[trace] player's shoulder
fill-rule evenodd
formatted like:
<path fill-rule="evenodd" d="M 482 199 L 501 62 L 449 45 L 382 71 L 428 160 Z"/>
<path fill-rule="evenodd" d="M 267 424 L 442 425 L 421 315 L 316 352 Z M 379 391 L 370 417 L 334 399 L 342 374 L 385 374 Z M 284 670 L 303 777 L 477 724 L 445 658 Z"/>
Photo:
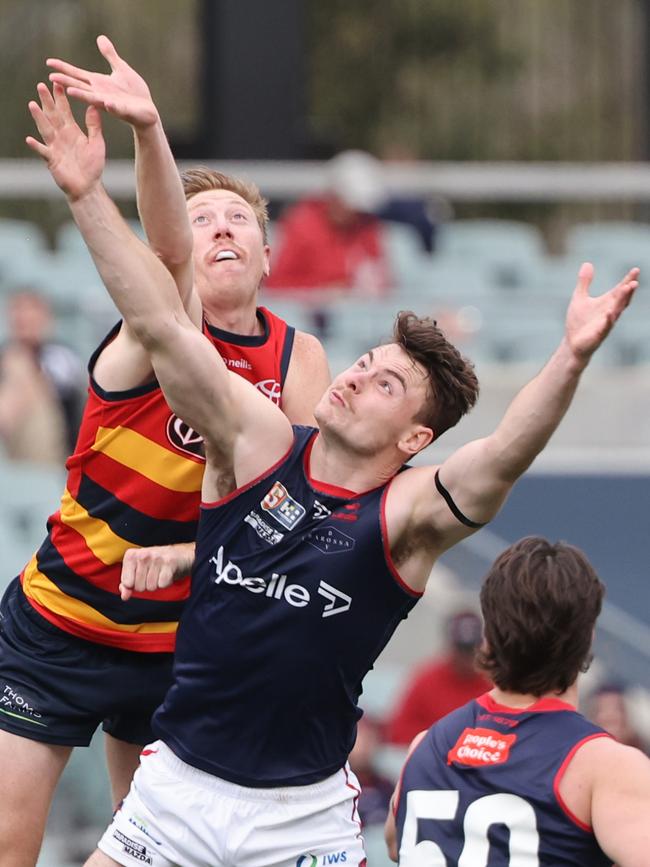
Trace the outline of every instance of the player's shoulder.
<path fill-rule="evenodd" d="M 650 770 L 650 759 L 638 748 L 621 743 L 603 731 L 587 737 L 578 747 L 572 759 L 572 764 L 596 767 L 601 769 L 606 773 L 608 769 L 615 770 L 635 764 L 647 765 Z"/>
<path fill-rule="evenodd" d="M 409 503 L 414 504 L 419 495 L 432 495 L 435 491 L 435 474 L 439 466 L 435 465 L 427 466 L 412 466 L 406 463 L 396 475 L 391 484 L 391 498 L 396 499 L 406 498 Z"/>
<path fill-rule="evenodd" d="M 291 356 L 291 363 L 298 364 L 302 367 L 308 365 L 310 370 L 315 368 L 326 370 L 329 377 L 329 368 L 325 351 L 323 346 L 319 339 L 312 334 L 297 329 L 295 332 Z"/>

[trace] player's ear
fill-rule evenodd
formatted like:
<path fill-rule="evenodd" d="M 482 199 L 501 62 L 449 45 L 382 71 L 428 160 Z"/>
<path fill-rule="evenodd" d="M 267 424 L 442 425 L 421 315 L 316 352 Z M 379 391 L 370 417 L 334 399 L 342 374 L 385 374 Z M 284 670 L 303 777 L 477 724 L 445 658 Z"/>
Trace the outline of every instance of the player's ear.
<path fill-rule="evenodd" d="M 431 428 L 421 424 L 417 424 L 399 441 L 398 446 L 406 455 L 406 460 L 413 456 L 429 445 L 434 440 L 434 432 Z"/>

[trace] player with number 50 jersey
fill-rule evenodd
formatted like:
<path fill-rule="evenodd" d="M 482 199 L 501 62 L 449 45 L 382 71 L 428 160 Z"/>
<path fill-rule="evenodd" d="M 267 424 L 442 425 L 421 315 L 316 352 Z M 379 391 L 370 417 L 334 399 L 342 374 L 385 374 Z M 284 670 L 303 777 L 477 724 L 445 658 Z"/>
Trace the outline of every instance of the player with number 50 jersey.
<path fill-rule="evenodd" d="M 508 548 L 496 561 L 480 593 L 486 633 L 478 661 L 495 682 L 495 689 L 446 716 L 414 740 L 394 800 L 394 813 L 388 817 L 386 833 L 391 854 L 404 867 L 588 867 L 617 864 L 621 867 L 648 865 L 648 809 L 650 805 L 650 761 L 637 750 L 621 745 L 577 712 L 576 676 L 589 660 L 593 629 L 600 607 L 604 588 L 581 551 L 562 543 L 553 545 L 538 537 L 528 537 Z"/>

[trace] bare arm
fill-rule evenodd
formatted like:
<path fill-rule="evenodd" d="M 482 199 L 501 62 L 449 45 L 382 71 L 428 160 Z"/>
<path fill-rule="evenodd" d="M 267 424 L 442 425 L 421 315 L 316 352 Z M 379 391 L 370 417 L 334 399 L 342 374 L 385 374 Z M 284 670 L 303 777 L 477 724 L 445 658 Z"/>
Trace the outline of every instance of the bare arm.
<path fill-rule="evenodd" d="M 182 299 L 192 319 L 198 324 L 201 317 L 200 301 L 193 291 L 192 249 L 193 242 L 182 184 L 156 107 L 145 80 L 121 58 L 110 40 L 104 35 L 97 37 L 98 49 L 111 67 L 110 75 L 82 69 L 57 58 L 49 58 L 47 64 L 54 70 L 50 75 L 50 80 L 65 87 L 69 95 L 109 112 L 132 126 L 135 142 L 138 210 L 151 248 L 174 276 Z"/>
<path fill-rule="evenodd" d="M 395 815 L 400 795 L 400 782 L 398 781 L 390 801 L 389 809 L 386 821 L 384 827 L 384 837 L 388 851 L 389 857 L 394 861 L 398 861 L 397 834 Z M 426 730 L 418 733 L 409 746 L 405 760 L 405 763 L 426 735 Z"/>
<path fill-rule="evenodd" d="M 650 848 L 650 827 L 647 820 L 650 810 L 650 760 L 638 750 L 618 744 L 611 744 L 609 760 L 594 765 L 596 776 L 592 797 L 592 825 L 600 846 L 607 855 L 614 860 L 619 867 L 643 867 L 647 865 Z"/>
<path fill-rule="evenodd" d="M 316 425 L 313 415 L 314 408 L 331 382 L 329 367 L 324 349 L 315 336 L 296 330 L 291 357 L 282 395 L 282 410 L 293 424 Z"/>
<path fill-rule="evenodd" d="M 188 317 L 170 274 L 148 247 L 133 234 L 100 183 L 101 169 L 93 185 L 76 186 L 75 156 L 101 137 L 100 117 L 96 107 L 88 107 L 86 118 L 88 137 L 84 135 L 74 121 L 63 89 L 55 84 L 53 98 L 48 102 L 39 91 L 45 104 L 42 112 L 34 113 L 44 144 L 32 138 L 29 145 L 45 159 L 55 180 L 66 194 L 71 211 L 91 253 L 102 279 L 129 328 L 148 353 L 169 405 L 185 421 L 204 437 L 208 462 L 203 494 L 215 499 L 221 496 L 223 484 L 230 486 L 233 473 L 237 484 L 243 484 L 264 470 L 286 451 L 292 440 L 291 426 L 281 411 L 240 376 L 229 373 L 219 354 Z"/>
<path fill-rule="evenodd" d="M 646 867 L 650 848 L 650 829 L 647 818 L 650 811 L 650 760 L 639 750 L 621 744 L 610 738 L 603 737 L 587 741 L 575 754 L 560 782 L 560 794 L 564 802 L 574 815 L 592 828 L 601 848 L 620 867 Z"/>
<path fill-rule="evenodd" d="M 589 297 L 588 290 L 593 274 L 593 267 L 586 263 L 580 270 L 578 282 L 567 312 L 565 334 L 558 348 L 541 372 L 519 392 L 512 402 L 494 433 L 460 448 L 441 465 L 439 472 L 440 480 L 461 512 L 473 521 L 481 523 L 488 521 L 496 514 L 517 478 L 524 472 L 543 449 L 564 416 L 573 398 L 581 376 L 592 354 L 601 344 L 631 299 L 637 285 L 638 269 L 633 269 L 610 291 L 598 297 Z M 418 519 L 424 524 L 429 524 L 444 535 L 452 533 L 443 543 L 443 548 L 472 531 L 458 522 L 440 496 L 432 498 L 433 474 L 430 470 L 420 474 L 420 486 L 417 496 L 422 510 Z"/>

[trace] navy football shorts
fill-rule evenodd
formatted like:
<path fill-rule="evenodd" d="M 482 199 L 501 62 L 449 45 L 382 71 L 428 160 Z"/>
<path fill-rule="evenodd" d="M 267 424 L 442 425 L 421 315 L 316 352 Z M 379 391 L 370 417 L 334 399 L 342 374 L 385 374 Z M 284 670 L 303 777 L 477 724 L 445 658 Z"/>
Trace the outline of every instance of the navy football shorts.
<path fill-rule="evenodd" d="M 162 700 L 171 683 L 173 653 L 140 653 L 93 643 L 67 633 L 45 619 L 31 606 L 16 578 L 9 586 L 0 603 L 0 729 L 31 739 L 51 744 L 74 746 L 87 746 L 98 726 L 114 737 L 130 743 L 144 745 L 153 739 L 150 724 L 151 716 Z"/>

